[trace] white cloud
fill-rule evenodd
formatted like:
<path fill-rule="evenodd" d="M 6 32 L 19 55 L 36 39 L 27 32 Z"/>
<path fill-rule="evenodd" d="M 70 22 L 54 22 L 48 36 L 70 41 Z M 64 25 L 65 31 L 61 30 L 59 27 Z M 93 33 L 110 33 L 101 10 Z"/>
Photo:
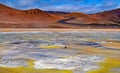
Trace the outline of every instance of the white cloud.
<path fill-rule="evenodd" d="M 65 11 L 69 12 L 70 10 L 70 12 L 74 11 L 78 11 L 80 8 L 79 7 L 75 7 L 71 5 L 57 5 L 59 6 L 55 6 L 43 7 L 40 9 L 49 11 L 53 10 L 51 11 Z"/>
<path fill-rule="evenodd" d="M 35 4 L 36 0 L 28 0 L 30 1 L 26 0 L 19 0 L 18 4 L 19 2 L 19 5 L 23 6 L 27 5 L 31 5 Z"/>
<path fill-rule="evenodd" d="M 100 12 L 108 10 L 111 10 L 116 8 L 120 8 L 120 0 L 8 0 L 3 4 L 7 4 L 9 6 L 19 9 L 28 9 L 35 8 L 39 8 L 43 10 L 52 11 L 61 11 L 72 12 L 76 12 L 80 11 L 78 12 L 93 13 Z"/>

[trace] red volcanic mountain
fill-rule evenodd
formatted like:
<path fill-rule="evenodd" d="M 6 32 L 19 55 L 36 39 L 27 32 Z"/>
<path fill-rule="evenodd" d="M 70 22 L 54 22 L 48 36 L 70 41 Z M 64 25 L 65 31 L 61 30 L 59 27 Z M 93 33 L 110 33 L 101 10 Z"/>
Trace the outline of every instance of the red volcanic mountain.
<path fill-rule="evenodd" d="M 102 13 L 91 14 L 91 15 L 78 12 L 70 13 L 61 12 L 47 11 L 43 11 L 39 9 L 22 10 L 19 10 L 11 8 L 2 4 L 0 4 L 0 27 L 3 28 L 89 28 L 87 27 L 92 28 L 97 28 L 101 27 L 99 28 L 108 27 L 108 29 L 110 25 L 110 28 L 115 27 L 120 28 L 120 9 L 113 10 L 109 11 L 101 12 Z"/>
<path fill-rule="evenodd" d="M 27 28 L 31 28 L 34 27 L 32 28 L 37 27 L 35 28 L 39 27 L 42 28 L 47 27 L 51 24 L 52 24 L 57 20 L 61 18 L 62 17 L 58 17 L 57 15 L 48 14 L 48 13 L 43 11 L 39 9 L 24 10 L 17 10 L 4 5 L 0 4 L 0 27 L 19 27 L 17 28 L 21 27 L 25 28 L 29 27 Z"/>
<path fill-rule="evenodd" d="M 120 23 L 120 9 L 115 9 L 117 10 L 107 11 L 109 12 L 104 12 L 93 14 L 86 14 L 78 12 L 70 13 L 71 14 L 66 14 L 65 17 L 73 17 L 74 19 L 66 22 L 68 22 L 82 24 L 120 24 L 119 21 Z"/>
<path fill-rule="evenodd" d="M 104 19 L 108 21 L 114 22 L 115 23 L 120 24 L 120 8 L 117 9 L 109 11 L 107 11 L 99 13 L 93 14 L 93 16 L 98 17 L 102 19 Z"/>

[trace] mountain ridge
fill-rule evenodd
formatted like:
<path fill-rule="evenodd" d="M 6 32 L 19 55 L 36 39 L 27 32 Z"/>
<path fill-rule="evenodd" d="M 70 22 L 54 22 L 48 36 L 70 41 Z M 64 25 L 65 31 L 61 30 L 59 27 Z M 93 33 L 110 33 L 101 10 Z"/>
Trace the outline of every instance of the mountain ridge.
<path fill-rule="evenodd" d="M 102 24 L 107 25 L 113 26 L 117 24 L 119 25 L 120 23 L 120 8 L 109 11 L 100 12 L 100 13 L 91 14 L 87 14 L 79 12 L 74 12 L 70 13 L 57 11 L 42 11 L 41 9 L 37 9 L 21 10 L 15 9 L 8 6 L 6 6 L 2 4 L 0 4 L 0 27 L 3 28 L 82 28 L 82 25 L 88 27 L 88 23 L 91 28 L 92 28 L 91 24 L 93 25 L 94 23 L 97 27 Z M 64 21 L 64 24 L 63 22 L 61 23 L 60 21 Z M 68 25 L 72 23 L 74 25 Z M 76 25 L 77 23 L 77 27 Z M 119 27 L 118 25 L 117 27 Z"/>

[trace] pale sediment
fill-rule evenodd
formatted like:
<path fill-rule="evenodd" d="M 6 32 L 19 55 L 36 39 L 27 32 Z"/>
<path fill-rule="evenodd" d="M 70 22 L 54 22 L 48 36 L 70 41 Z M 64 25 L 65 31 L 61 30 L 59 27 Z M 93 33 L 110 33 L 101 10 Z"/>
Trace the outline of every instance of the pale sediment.
<path fill-rule="evenodd" d="M 64 58 L 53 59 L 39 60 L 34 62 L 35 66 L 34 64 L 34 68 L 39 69 L 52 69 L 67 70 L 77 70 L 78 69 L 83 71 L 87 71 L 101 68 L 95 63 L 102 62 L 104 61 L 104 57 L 103 56 L 91 55 L 78 55 L 76 56 L 71 56 Z"/>
<path fill-rule="evenodd" d="M 13 67 L 28 66 L 27 61 L 28 60 L 34 60 L 34 64 L 33 68 L 38 69 L 50 69 L 67 70 L 71 70 L 75 73 L 84 73 L 91 70 L 100 69 L 101 67 L 96 63 L 103 62 L 105 58 L 106 58 L 105 53 L 110 56 L 119 56 L 119 51 L 120 51 L 117 47 L 116 49 L 116 43 L 113 47 L 115 48 L 110 47 L 108 44 L 108 43 L 110 44 L 109 40 L 117 40 L 118 45 L 119 44 L 118 40 L 120 40 L 120 33 L 118 32 L 113 32 L 89 31 L 83 31 L 79 32 L 75 31 L 76 32 L 22 32 L 16 33 L 18 32 L 11 33 L 13 32 L 0 33 L 0 45 L 2 45 L 2 47 L 0 50 L 0 66 L 5 67 Z M 112 44 L 116 41 L 113 42 L 111 41 L 111 45 Z M 75 46 L 73 45 L 77 45 L 77 47 Z"/>

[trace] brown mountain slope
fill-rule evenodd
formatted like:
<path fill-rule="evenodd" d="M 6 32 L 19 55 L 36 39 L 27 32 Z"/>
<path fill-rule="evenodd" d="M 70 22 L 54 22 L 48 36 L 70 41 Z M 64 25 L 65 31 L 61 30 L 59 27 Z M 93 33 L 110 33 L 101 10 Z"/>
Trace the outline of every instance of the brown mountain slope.
<path fill-rule="evenodd" d="M 64 16 L 67 17 L 73 17 L 74 19 L 66 22 L 74 23 L 85 24 L 114 24 L 114 22 L 112 21 L 105 20 L 105 19 L 100 17 L 100 16 L 95 15 L 91 15 L 78 12 L 73 12 L 75 13 L 71 13 Z"/>
<path fill-rule="evenodd" d="M 64 15 L 64 17 L 68 17 L 64 20 L 60 20 L 59 23 L 61 23 L 73 26 L 77 26 L 81 28 L 81 27 L 84 28 L 120 28 L 120 10 L 119 9 L 115 9 L 115 10 L 103 12 L 102 13 L 90 14 L 86 14 L 78 12 L 71 13 Z"/>
<path fill-rule="evenodd" d="M 88 24 L 95 21 L 96 19 L 89 15 L 83 13 L 77 12 L 73 12 L 75 13 L 72 13 L 65 15 L 65 17 L 74 18 L 74 19 L 67 22 L 75 23 L 84 24 Z"/>
<path fill-rule="evenodd" d="M 43 11 L 39 9 L 35 9 L 25 10 L 17 10 L 4 5 L 0 4 L 0 24 L 1 22 L 0 27 L 25 27 L 23 28 L 29 27 L 27 28 L 31 27 L 35 28 L 33 27 L 38 27 L 42 28 L 43 27 L 47 27 L 51 24 L 55 23 L 55 21 L 56 21 L 61 18 L 56 15 L 48 14 L 48 13 Z"/>
<path fill-rule="evenodd" d="M 39 17 L 42 17 L 41 19 L 45 18 L 43 17 L 49 18 L 50 18 L 52 17 L 48 14 L 38 9 L 25 10 L 21 11 L 23 10 L 18 10 L 11 8 L 8 7 L 1 4 L 0 5 L 0 12 L 1 16 L 7 15 L 6 16 L 6 17 L 9 16 L 7 17 L 11 16 L 9 17 L 14 16 L 12 17 L 17 16 L 25 17 L 30 16 L 36 17 L 34 16 L 39 15 Z M 30 19 L 30 18 L 29 17 L 29 19 Z M 32 19 L 32 18 L 31 17 L 31 19 Z"/>
<path fill-rule="evenodd" d="M 114 22 L 115 23 L 120 24 L 120 8 L 117 9 L 109 11 L 107 11 L 99 13 L 93 14 L 94 17 L 101 17 L 99 18 L 103 19 Z"/>
<path fill-rule="evenodd" d="M 90 14 L 79 13 L 81 12 L 67 13 L 57 12 L 57 13 L 52 11 L 52 12 L 43 11 L 39 9 L 22 10 L 18 10 L 13 8 L 11 8 L 2 4 L 0 4 L 0 27 L 3 28 L 89 28 L 87 27 L 93 28 L 97 28 L 95 27 L 100 28 L 98 27 L 103 28 L 105 27 L 103 26 L 109 27 L 110 25 L 110 28 L 114 27 L 114 26 L 118 28 L 119 26 L 120 28 L 119 22 L 120 24 L 120 9 L 118 9 L 110 11 L 103 12 L 89 15 Z"/>

